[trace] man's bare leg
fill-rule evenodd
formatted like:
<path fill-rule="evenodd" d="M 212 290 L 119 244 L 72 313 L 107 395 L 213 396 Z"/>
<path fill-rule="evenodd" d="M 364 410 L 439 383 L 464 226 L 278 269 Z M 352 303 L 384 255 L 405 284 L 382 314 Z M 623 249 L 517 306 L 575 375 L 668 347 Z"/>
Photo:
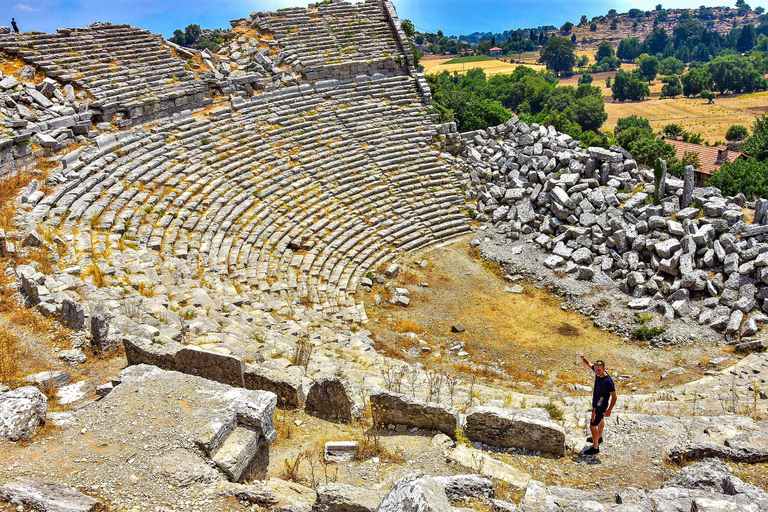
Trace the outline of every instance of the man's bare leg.
<path fill-rule="evenodd" d="M 598 434 L 597 432 L 597 437 L 594 437 L 594 433 L 593 436 L 593 442 L 595 447 L 597 448 L 599 443 L 600 438 L 601 439 L 605 424 L 604 420 L 603 418 L 597 427 Z"/>
<path fill-rule="evenodd" d="M 597 449 L 599 448 L 599 440 L 601 435 L 603 422 L 602 419 L 598 426 L 594 426 L 590 425 L 590 429 L 592 434 L 593 447 Z"/>

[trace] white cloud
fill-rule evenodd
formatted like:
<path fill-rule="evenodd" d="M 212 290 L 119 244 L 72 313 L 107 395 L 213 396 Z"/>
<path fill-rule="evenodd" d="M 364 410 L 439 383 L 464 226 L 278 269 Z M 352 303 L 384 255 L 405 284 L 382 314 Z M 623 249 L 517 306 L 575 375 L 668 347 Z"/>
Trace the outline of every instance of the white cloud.
<path fill-rule="evenodd" d="M 15 10 L 19 10 L 23 11 L 32 12 L 38 11 L 38 9 L 32 7 L 32 6 L 25 4 L 16 4 L 14 7 Z"/>

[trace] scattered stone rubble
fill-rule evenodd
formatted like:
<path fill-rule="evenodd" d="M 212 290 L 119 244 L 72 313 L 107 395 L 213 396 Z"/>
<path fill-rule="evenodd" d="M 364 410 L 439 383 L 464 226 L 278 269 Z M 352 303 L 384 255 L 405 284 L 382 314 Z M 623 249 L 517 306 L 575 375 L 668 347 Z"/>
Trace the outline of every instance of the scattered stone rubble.
<path fill-rule="evenodd" d="M 549 253 L 545 266 L 580 280 L 592 281 L 598 273 L 607 275 L 629 296 L 628 307 L 639 312 L 655 312 L 668 319 L 687 318 L 734 337 L 750 337 L 758 333 L 766 318 L 768 290 L 768 259 L 766 199 L 748 204 L 743 196 L 723 197 L 718 189 L 694 187 L 693 168 L 687 166 L 685 180 L 663 175 L 657 192 L 652 171 L 640 169 L 630 155 L 620 147 L 583 149 L 570 136 L 558 133 L 550 126 L 528 125 L 514 117 L 504 125 L 462 135 L 461 153 L 466 159 L 455 160 L 467 171 L 468 197 L 476 201 L 477 217 L 511 240 L 531 239 Z M 744 207 L 755 209 L 753 223 L 745 222 Z"/>

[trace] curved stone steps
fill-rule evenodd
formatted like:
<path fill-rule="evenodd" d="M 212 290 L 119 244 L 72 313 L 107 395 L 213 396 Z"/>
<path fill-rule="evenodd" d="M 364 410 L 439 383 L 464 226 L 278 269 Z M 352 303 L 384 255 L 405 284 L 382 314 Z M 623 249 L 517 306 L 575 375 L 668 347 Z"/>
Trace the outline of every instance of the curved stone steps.
<path fill-rule="evenodd" d="M 361 316 L 346 304 L 361 276 L 390 255 L 393 246 L 408 249 L 437 241 L 456 231 L 458 216 L 442 219 L 441 205 L 458 196 L 450 189 L 449 169 L 422 141 L 391 144 L 403 134 L 422 138 L 418 130 L 430 128 L 430 121 L 422 116 L 409 121 L 415 112 L 398 109 L 396 114 L 406 116 L 378 127 L 367 119 L 357 120 L 355 114 L 375 105 L 384 112 L 395 108 L 381 102 L 392 95 L 386 84 L 407 88 L 412 82 L 407 77 L 379 80 L 375 86 L 352 84 L 331 93 L 304 98 L 297 87 L 287 95 L 263 93 L 238 110 L 224 109 L 205 121 L 188 120 L 158 126 L 153 135 L 144 130 L 98 154 L 82 171 L 82 181 L 70 191 L 78 210 L 68 215 L 84 231 L 96 220 L 98 229 L 122 233 L 124 240 L 155 251 L 194 272 L 203 271 L 231 282 L 288 297 L 309 297 L 317 309 L 333 314 Z M 362 89 L 380 91 L 371 101 L 344 102 Z M 75 249 L 87 263 L 93 247 L 84 240 Z M 266 111 L 270 96 L 291 98 Z M 413 92 L 403 91 L 409 102 L 417 100 Z"/>

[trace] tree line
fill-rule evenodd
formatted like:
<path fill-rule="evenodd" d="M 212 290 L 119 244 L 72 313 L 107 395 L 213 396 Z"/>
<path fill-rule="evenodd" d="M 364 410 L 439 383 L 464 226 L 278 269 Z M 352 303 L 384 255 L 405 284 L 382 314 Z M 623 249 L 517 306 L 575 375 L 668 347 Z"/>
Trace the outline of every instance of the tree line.
<path fill-rule="evenodd" d="M 527 66 L 520 66 L 510 75 L 500 74 L 487 78 L 482 68 L 472 68 L 464 74 L 444 72 L 440 74 L 426 76 L 433 94 L 433 105 L 440 117 L 441 122 L 456 122 L 460 132 L 482 129 L 505 122 L 515 113 L 520 117 L 527 120 L 555 125 L 557 129 L 569 133 L 591 145 L 605 145 L 605 138 L 595 133 L 607 118 L 604 102 L 600 88 L 584 82 L 578 86 L 557 87 L 559 79 L 551 72 L 537 72 Z"/>

